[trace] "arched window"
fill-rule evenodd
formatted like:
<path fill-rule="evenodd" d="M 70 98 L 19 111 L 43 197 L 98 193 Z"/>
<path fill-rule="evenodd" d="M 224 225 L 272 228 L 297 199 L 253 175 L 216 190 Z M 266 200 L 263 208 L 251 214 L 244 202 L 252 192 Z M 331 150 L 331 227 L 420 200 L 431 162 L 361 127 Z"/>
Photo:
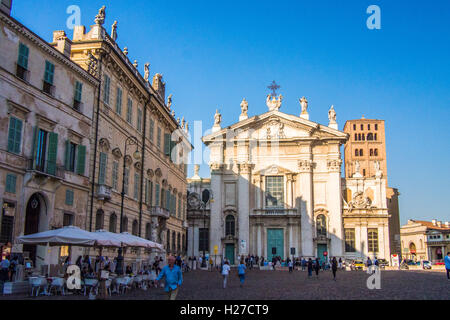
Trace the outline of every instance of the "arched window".
<path fill-rule="evenodd" d="M 117 233 L 117 217 L 115 213 L 112 213 L 109 220 L 109 232 Z"/>
<path fill-rule="evenodd" d="M 96 215 L 96 219 L 95 230 L 99 230 L 103 229 L 104 225 L 104 211 L 102 209 L 98 209 Z"/>
<path fill-rule="evenodd" d="M 147 240 L 151 240 L 151 224 L 149 223 L 147 223 L 145 229 L 145 237 Z"/>
<path fill-rule="evenodd" d="M 370 141 L 374 140 L 373 139 L 373 133 L 369 133 L 367 136 L 367 140 Z"/>
<path fill-rule="evenodd" d="M 356 130 L 356 124 L 353 124 L 353 130 Z"/>
<path fill-rule="evenodd" d="M 416 252 L 416 247 L 414 243 L 410 243 L 409 248 L 409 250 L 411 254 L 415 254 Z"/>
<path fill-rule="evenodd" d="M 174 230 L 172 233 L 172 252 L 174 253 L 176 250 L 176 234 Z"/>
<path fill-rule="evenodd" d="M 128 219 L 127 217 L 123 217 L 122 224 L 122 232 L 128 232 Z"/>
<path fill-rule="evenodd" d="M 355 155 L 356 157 L 359 156 L 359 150 L 357 149 L 355 149 Z"/>
<path fill-rule="evenodd" d="M 357 141 L 358 139 L 357 140 L 358 137 L 356 133 L 355 134 L 355 139 L 353 140 Z"/>
<path fill-rule="evenodd" d="M 378 149 L 374 149 L 374 156 L 378 156 Z"/>
<path fill-rule="evenodd" d="M 186 237 L 184 233 L 182 236 L 182 252 L 185 253 L 186 251 Z"/>
<path fill-rule="evenodd" d="M 371 128 L 370 124 L 368 124 L 368 130 L 372 129 Z"/>
<path fill-rule="evenodd" d="M 169 251 L 170 251 L 170 239 L 171 233 L 170 235 L 170 230 L 167 230 L 166 239 L 166 250 Z"/>
<path fill-rule="evenodd" d="M 136 236 L 138 235 L 138 221 L 136 220 L 134 220 L 132 226 L 132 234 Z"/>
<path fill-rule="evenodd" d="M 316 221 L 316 226 L 317 236 L 325 236 L 327 235 L 326 224 L 326 218 L 325 216 L 321 214 L 322 215 L 317 216 Z"/>
<path fill-rule="evenodd" d="M 361 156 L 363 156 L 363 149 L 360 149 L 359 154 Z"/>
<path fill-rule="evenodd" d="M 374 154 L 374 153 L 373 149 L 370 149 L 370 156 L 373 156 Z"/>
<path fill-rule="evenodd" d="M 179 254 L 182 250 L 181 249 L 181 236 L 179 232 L 177 235 L 177 251 Z"/>
<path fill-rule="evenodd" d="M 362 136 L 362 140 L 365 141 L 365 134 L 363 132 Z"/>
<path fill-rule="evenodd" d="M 378 124 L 375 124 L 375 130 L 378 130 Z"/>
<path fill-rule="evenodd" d="M 208 189 L 204 189 L 202 193 L 202 200 L 205 204 L 206 203 L 210 200 L 210 191 Z"/>
<path fill-rule="evenodd" d="M 361 133 L 359 133 L 358 135 L 358 139 L 360 142 L 361 138 Z"/>
<path fill-rule="evenodd" d="M 377 134 L 375 132 L 374 136 L 374 140 L 377 141 Z"/>
<path fill-rule="evenodd" d="M 225 222 L 226 226 L 226 236 L 234 236 L 235 234 L 235 220 L 234 216 L 230 215 L 229 214 L 226 218 Z"/>

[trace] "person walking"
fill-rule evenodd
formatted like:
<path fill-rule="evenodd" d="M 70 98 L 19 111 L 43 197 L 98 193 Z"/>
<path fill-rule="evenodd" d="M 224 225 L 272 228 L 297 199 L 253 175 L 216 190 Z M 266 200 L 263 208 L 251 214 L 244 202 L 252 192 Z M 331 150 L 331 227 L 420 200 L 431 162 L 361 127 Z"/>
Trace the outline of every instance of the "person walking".
<path fill-rule="evenodd" d="M 246 271 L 245 261 L 243 257 L 242 256 L 240 263 L 238 267 L 238 276 L 240 280 L 240 286 L 242 289 L 245 279 L 245 269 Z"/>
<path fill-rule="evenodd" d="M 156 278 L 155 283 L 157 287 L 159 282 L 163 278 L 165 278 L 165 290 L 168 295 L 168 300 L 176 300 L 177 295 L 180 287 L 183 281 L 181 269 L 175 263 L 175 257 L 171 256 L 168 259 L 168 265 L 164 266 L 158 277 Z"/>
<path fill-rule="evenodd" d="M 229 264 L 228 261 L 225 261 L 222 267 L 222 273 L 221 271 L 223 278 L 223 289 L 226 289 L 227 281 L 229 274 L 230 269 L 231 269 Z"/>
<path fill-rule="evenodd" d="M 447 256 L 445 256 L 444 261 L 447 275 L 447 279 L 450 280 L 450 251 L 448 251 L 447 254 Z"/>
<path fill-rule="evenodd" d="M 331 262 L 331 270 L 332 268 L 333 278 L 335 282 L 336 280 L 336 274 L 338 266 L 338 261 L 337 263 L 336 257 L 333 257 L 333 258 Z"/>
<path fill-rule="evenodd" d="M 318 278 L 320 267 L 320 262 L 319 258 L 316 258 L 315 263 L 315 268 L 316 278 Z"/>
<path fill-rule="evenodd" d="M 307 263 L 308 277 L 312 277 L 313 263 L 311 258 L 310 257 Z"/>
<path fill-rule="evenodd" d="M 289 269 L 289 273 L 292 273 L 293 271 L 293 261 L 291 260 L 290 259 L 288 265 Z"/>

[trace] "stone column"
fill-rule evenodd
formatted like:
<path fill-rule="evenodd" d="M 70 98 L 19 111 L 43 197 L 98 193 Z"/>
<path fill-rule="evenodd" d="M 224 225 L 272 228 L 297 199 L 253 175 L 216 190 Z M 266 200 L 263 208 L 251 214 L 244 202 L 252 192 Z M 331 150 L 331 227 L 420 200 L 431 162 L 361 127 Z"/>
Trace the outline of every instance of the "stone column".
<path fill-rule="evenodd" d="M 362 223 L 360 229 L 360 235 L 359 250 L 361 258 L 365 258 L 366 255 L 368 255 L 368 246 L 367 227 L 367 223 Z"/>
<path fill-rule="evenodd" d="M 329 249 L 331 256 L 336 256 L 340 257 L 343 256 L 343 236 L 342 205 L 341 167 L 342 160 L 340 159 L 327 160 L 328 173 L 327 192 L 327 204 L 329 212 L 329 222 L 328 231 L 331 236 L 330 244 L 331 248 Z M 336 145 L 337 151 L 339 154 L 339 145 Z"/>
<path fill-rule="evenodd" d="M 151 219 L 152 228 L 151 231 L 151 240 L 154 242 L 158 242 L 158 230 L 159 226 L 158 217 L 156 216 L 152 216 Z M 164 245 L 166 244 L 162 243 L 160 243 Z"/>
<path fill-rule="evenodd" d="M 249 212 L 249 190 L 251 174 L 251 164 L 247 163 L 240 163 L 239 166 L 238 194 L 238 213 L 239 235 L 239 255 L 247 255 L 249 252 Z M 243 240 L 245 244 L 245 248 L 242 247 Z"/>
<path fill-rule="evenodd" d="M 312 161 L 310 158 L 298 161 L 299 171 L 297 182 L 298 184 L 297 190 L 299 190 L 299 194 L 298 194 L 300 201 L 299 205 L 301 217 L 301 251 L 302 256 L 310 257 L 314 256 L 313 247 L 313 204 L 312 173 Z"/>
<path fill-rule="evenodd" d="M 214 201 L 210 204 L 211 208 L 210 219 L 210 228 L 209 232 L 210 236 L 210 248 L 209 252 L 214 252 L 214 246 L 218 245 L 218 252 L 222 252 L 222 243 L 221 238 L 224 234 L 222 227 L 223 214 L 222 210 L 223 180 L 222 172 L 223 168 L 223 164 L 215 163 L 210 164 L 211 172 L 211 187 L 214 199 Z"/>
<path fill-rule="evenodd" d="M 291 251 L 290 253 L 291 248 L 296 247 L 294 246 L 293 237 L 293 225 L 295 225 L 291 222 L 289 222 L 288 225 L 289 239 L 289 243 L 288 254 L 289 258 L 291 255 Z"/>
<path fill-rule="evenodd" d="M 257 225 L 257 254 L 258 256 L 262 256 L 262 232 L 261 227 L 262 229 L 261 223 L 258 222 Z"/>

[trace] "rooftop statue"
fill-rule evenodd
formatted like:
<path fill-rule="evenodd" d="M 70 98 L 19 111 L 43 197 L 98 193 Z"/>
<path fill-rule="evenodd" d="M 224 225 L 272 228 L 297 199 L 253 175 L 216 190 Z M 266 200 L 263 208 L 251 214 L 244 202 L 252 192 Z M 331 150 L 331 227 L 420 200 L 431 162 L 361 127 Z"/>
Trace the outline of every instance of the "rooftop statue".
<path fill-rule="evenodd" d="M 301 108 L 302 110 L 301 109 L 301 114 L 307 114 L 308 104 L 308 103 L 307 99 L 303 96 L 299 101 L 300 101 Z"/>
<path fill-rule="evenodd" d="M 107 7 L 103 6 L 99 9 L 98 13 L 95 18 L 95 23 L 98 25 L 102 25 L 104 24 L 106 15 L 105 10 L 105 8 Z"/>
<path fill-rule="evenodd" d="M 283 96 L 280 94 L 277 99 L 276 97 L 270 94 L 267 95 L 266 103 L 269 109 L 269 111 L 277 110 L 281 107 Z M 271 98 L 272 96 L 272 100 Z"/>
<path fill-rule="evenodd" d="M 144 79 L 147 83 L 148 82 L 150 73 L 149 66 L 150 64 L 147 62 L 144 66 L 145 73 L 144 74 Z"/>
<path fill-rule="evenodd" d="M 117 39 L 117 21 L 114 21 L 113 25 L 112 26 L 111 37 L 115 42 Z"/>
<path fill-rule="evenodd" d="M 221 114 L 219 112 L 217 108 L 216 111 L 216 112 L 214 116 L 214 125 L 216 126 L 220 126 L 222 118 Z"/>

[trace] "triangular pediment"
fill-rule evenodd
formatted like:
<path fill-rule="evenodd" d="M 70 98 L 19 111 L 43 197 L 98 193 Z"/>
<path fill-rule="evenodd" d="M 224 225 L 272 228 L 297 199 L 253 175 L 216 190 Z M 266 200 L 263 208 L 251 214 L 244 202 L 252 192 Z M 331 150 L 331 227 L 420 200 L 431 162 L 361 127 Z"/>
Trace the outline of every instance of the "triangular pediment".
<path fill-rule="evenodd" d="M 274 164 L 252 173 L 255 175 L 265 175 L 263 176 L 272 175 L 282 175 L 291 173 L 295 173 L 290 170 L 275 164 Z"/>
<path fill-rule="evenodd" d="M 333 129 L 308 120 L 281 112 L 277 110 L 274 110 L 236 123 L 219 131 L 203 137 L 203 141 L 207 143 L 219 140 L 223 140 L 228 135 L 235 138 L 239 140 L 246 139 L 270 140 L 277 139 L 281 141 L 286 140 L 332 139 L 347 140 L 347 134 L 338 130 Z"/>

